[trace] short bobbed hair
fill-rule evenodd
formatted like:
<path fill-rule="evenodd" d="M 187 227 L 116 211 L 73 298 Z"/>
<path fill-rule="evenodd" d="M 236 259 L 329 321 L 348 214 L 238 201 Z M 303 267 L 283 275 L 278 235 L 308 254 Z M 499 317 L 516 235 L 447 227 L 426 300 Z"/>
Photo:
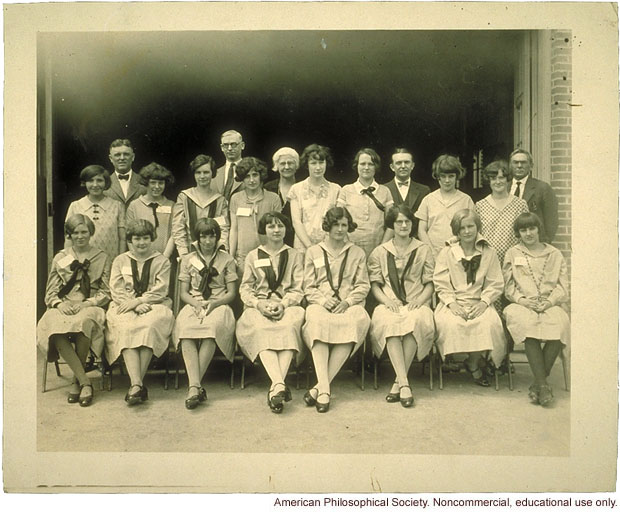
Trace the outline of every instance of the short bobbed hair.
<path fill-rule="evenodd" d="M 491 178 L 495 178 L 499 174 L 500 170 L 505 178 L 506 177 L 508 182 L 512 181 L 513 176 L 512 172 L 508 164 L 508 162 L 502 159 L 503 160 L 497 160 L 492 162 L 485 167 L 482 172 L 482 176 L 484 183 L 488 184 Z"/>
<path fill-rule="evenodd" d="M 220 241 L 221 235 L 221 229 L 217 221 L 211 218 L 200 218 L 196 223 L 193 229 L 193 234 L 196 240 L 200 240 L 201 235 L 213 235 L 216 239 L 216 243 Z"/>
<path fill-rule="evenodd" d="M 257 231 L 259 235 L 266 235 L 266 226 L 270 224 L 276 220 L 285 226 L 285 232 L 290 232 L 291 226 L 290 220 L 285 215 L 280 212 L 276 211 L 272 211 L 264 214 L 259 220 Z"/>
<path fill-rule="evenodd" d="M 415 218 L 412 210 L 404 203 L 393 206 L 388 209 L 386 213 L 384 222 L 385 228 L 394 229 L 394 224 L 397 220 L 399 213 L 403 215 L 413 223 L 411 224 L 415 224 Z"/>
<path fill-rule="evenodd" d="M 212 175 L 212 179 L 216 177 L 217 171 L 215 160 L 211 156 L 203 154 L 199 154 L 189 163 L 188 170 L 191 175 L 195 173 L 197 169 L 204 165 L 209 164 L 211 171 Z"/>
<path fill-rule="evenodd" d="M 109 150 L 110 152 L 113 148 L 118 147 L 125 146 L 130 148 L 133 153 L 134 149 L 133 146 L 130 140 L 129 139 L 125 139 L 119 138 L 120 139 L 115 139 L 110 145 Z"/>
<path fill-rule="evenodd" d="M 266 163 L 259 159 L 254 157 L 243 157 L 236 166 L 235 175 L 236 173 L 235 180 L 239 182 L 243 181 L 251 171 L 257 172 L 260 176 L 261 186 L 265 181 L 267 179 L 268 171 Z"/>
<path fill-rule="evenodd" d="M 352 166 L 353 171 L 357 173 L 358 172 L 359 158 L 365 154 L 371 157 L 371 160 L 375 167 L 375 174 L 379 173 L 381 165 L 381 161 L 380 157 L 374 149 L 370 148 L 361 148 L 356 154 L 353 161 Z"/>
<path fill-rule="evenodd" d="M 110 188 L 111 184 L 111 180 L 109 172 L 103 167 L 99 165 L 90 165 L 82 169 L 79 177 L 81 186 L 85 186 L 86 182 L 91 180 L 97 176 L 103 176 L 105 183 L 104 189 L 106 190 Z"/>
<path fill-rule="evenodd" d="M 308 146 L 304 149 L 300 158 L 300 168 L 308 172 L 309 172 L 308 165 L 308 160 L 313 159 L 326 162 L 326 172 L 330 170 L 333 167 L 334 163 L 330 148 L 315 143 Z"/>
<path fill-rule="evenodd" d="M 326 213 L 322 221 L 322 230 L 329 233 L 334 225 L 340 220 L 344 218 L 348 219 L 348 233 L 354 232 L 358 225 L 354 222 L 352 217 L 349 211 L 344 207 L 331 207 Z"/>
<path fill-rule="evenodd" d="M 480 233 L 482 228 L 481 220 L 477 213 L 473 210 L 467 209 L 463 209 L 456 212 L 453 217 L 450 223 L 451 228 L 453 235 L 458 236 L 460 231 L 462 222 L 467 218 L 473 218 L 477 228 L 477 232 Z"/>
<path fill-rule="evenodd" d="M 466 173 L 459 159 L 453 155 L 443 154 L 438 157 L 432 164 L 432 177 L 438 181 L 441 174 L 456 174 L 457 180 L 462 179 Z"/>
<path fill-rule="evenodd" d="M 513 156 L 517 155 L 518 154 L 523 154 L 527 157 L 530 167 L 532 167 L 534 162 L 533 163 L 533 158 L 530 152 L 526 150 L 521 148 L 518 148 L 511 152 L 511 153 L 509 157 L 509 161 L 512 160 Z"/>
<path fill-rule="evenodd" d="M 539 217 L 534 213 L 530 212 L 526 212 L 519 215 L 515 220 L 513 224 L 514 233 L 516 237 L 520 239 L 520 230 L 530 227 L 538 227 L 539 239 L 542 241 L 545 236 L 544 227 Z"/>
<path fill-rule="evenodd" d="M 74 214 L 67 219 L 64 224 L 64 231 L 66 236 L 69 237 L 72 235 L 77 227 L 82 224 L 86 226 L 91 236 L 95 234 L 95 228 L 94 224 L 91 219 L 87 216 L 82 214 Z"/>
<path fill-rule="evenodd" d="M 131 242 L 133 237 L 135 236 L 139 237 L 149 235 L 152 242 L 157 238 L 156 229 L 154 225 L 150 221 L 143 219 L 136 219 L 128 224 L 126 228 L 126 241 Z"/>
<path fill-rule="evenodd" d="M 149 180 L 161 180 L 166 182 L 166 186 L 173 184 L 175 180 L 173 175 L 168 169 L 161 165 L 155 162 L 151 162 L 151 163 L 144 167 L 139 171 L 140 179 L 141 184 L 145 186 L 149 185 Z"/>

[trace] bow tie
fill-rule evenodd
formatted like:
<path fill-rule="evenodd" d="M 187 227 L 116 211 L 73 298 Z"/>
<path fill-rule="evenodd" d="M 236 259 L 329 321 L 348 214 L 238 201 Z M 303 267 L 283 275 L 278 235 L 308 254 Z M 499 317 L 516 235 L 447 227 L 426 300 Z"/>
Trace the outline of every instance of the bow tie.
<path fill-rule="evenodd" d="M 481 261 L 481 255 L 479 254 L 472 257 L 470 261 L 464 258 L 461 259 L 461 263 L 466 273 L 467 284 L 471 284 L 475 283 L 477 270 L 479 269 Z"/>
<path fill-rule="evenodd" d="M 409 181 L 401 182 L 397 181 L 397 185 L 400 187 L 408 187 L 409 185 Z"/>
<path fill-rule="evenodd" d="M 129 174 L 121 174 L 117 173 L 117 178 L 120 180 L 125 180 L 125 181 L 129 180 Z"/>

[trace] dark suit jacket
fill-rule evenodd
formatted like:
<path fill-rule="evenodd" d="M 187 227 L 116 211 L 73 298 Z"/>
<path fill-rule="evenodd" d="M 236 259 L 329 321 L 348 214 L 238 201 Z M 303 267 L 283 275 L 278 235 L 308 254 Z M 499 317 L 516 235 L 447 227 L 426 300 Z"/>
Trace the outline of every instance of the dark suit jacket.
<path fill-rule="evenodd" d="M 556 196 L 549 184 L 540 180 L 533 178 L 530 176 L 526 182 L 523 194 L 523 198 L 528 204 L 530 212 L 535 213 L 541 220 L 543 224 L 546 236 L 541 238 L 541 241 L 551 243 L 556 233 L 558 225 L 558 208 Z"/>
<path fill-rule="evenodd" d="M 225 172 L 226 166 L 224 165 L 217 169 L 216 175 L 212 182 L 211 187 L 214 191 L 223 195 L 224 190 Z M 231 190 L 231 195 L 243 186 L 243 182 L 237 182 L 233 175 L 233 184 Z M 225 198 L 229 201 L 230 197 Z"/>
<path fill-rule="evenodd" d="M 132 176 L 129 182 L 127 199 L 124 195 L 118 179 L 115 172 L 111 172 L 111 187 L 103 193 L 105 195 L 119 201 L 124 204 L 125 208 L 126 209 L 130 202 L 136 199 L 146 192 L 146 187 L 140 184 L 140 176 L 133 170 Z"/>
<path fill-rule="evenodd" d="M 385 184 L 385 185 L 391 192 L 395 205 L 398 206 L 404 202 L 412 211 L 415 214 L 423 198 L 431 192 L 429 187 L 426 186 L 411 180 L 408 193 L 404 201 L 402 200 L 395 179 Z M 417 237 L 418 226 L 419 220 L 416 218 L 413 225 L 413 234 Z"/>

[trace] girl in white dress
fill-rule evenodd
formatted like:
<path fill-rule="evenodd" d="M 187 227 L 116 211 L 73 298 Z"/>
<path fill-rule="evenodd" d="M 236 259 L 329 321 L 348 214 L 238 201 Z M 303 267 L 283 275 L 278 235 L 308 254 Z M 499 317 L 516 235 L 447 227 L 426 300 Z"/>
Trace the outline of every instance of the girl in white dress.
<path fill-rule="evenodd" d="M 131 249 L 117 257 L 113 262 L 110 279 L 112 302 L 107 313 L 106 350 L 109 362 L 113 363 L 122 353 L 132 385 L 124 398 L 128 405 L 134 405 L 148 400 L 148 390 L 143 384 L 143 379 L 153 355 L 160 357 L 168 347 L 173 326 L 174 319 L 171 309 L 172 302 L 168 296 L 170 265 L 169 259 L 152 249 L 152 243 L 156 236 L 155 227 L 148 221 L 140 219 L 127 226 L 127 242 L 131 244 Z"/>
<path fill-rule="evenodd" d="M 258 233 L 266 236 L 266 243 L 251 251 L 246 258 L 240 293 L 245 309 L 238 323 L 236 332 L 239 345 L 252 362 L 259 356 L 271 381 L 267 402 L 272 412 L 281 413 L 283 409 L 283 402 L 291 400 L 291 392 L 284 382 L 293 356 L 302 354 L 301 329 L 305 314 L 300 304 L 303 298 L 303 258 L 299 252 L 285 244 L 283 241 L 290 222 L 281 212 L 270 212 L 263 215 L 259 222 Z"/>
<path fill-rule="evenodd" d="M 69 366 L 74 375 L 68 398 L 68 403 L 78 403 L 84 407 L 91 404 L 93 397 L 93 388 L 83 366 L 90 350 L 98 356 L 101 355 L 104 343 L 103 331 L 105 318 L 104 308 L 110 300 L 108 284 L 110 273 L 110 261 L 106 253 L 90 245 L 91 238 L 95 231 L 94 223 L 85 215 L 77 214 L 68 218 L 65 224 L 65 236 L 71 239 L 72 246 L 59 252 L 53 260 L 46 288 L 45 301 L 47 310 L 37 325 L 37 343 L 46 356 L 48 361 L 56 361 L 59 353 Z"/>
<path fill-rule="evenodd" d="M 366 336 L 371 321 L 363 305 L 370 288 L 364 251 L 347 240 L 348 233 L 354 231 L 356 226 L 349 212 L 344 207 L 334 207 L 327 211 L 323 221 L 322 228 L 328 235 L 324 241 L 309 248 L 305 254 L 304 285 L 305 295 L 309 305 L 306 312 L 306 321 L 302 329 L 302 335 L 305 342 L 311 350 L 317 377 L 317 384 L 304 395 L 304 400 L 308 406 L 315 405 L 318 412 L 323 413 L 329 410 L 331 389 L 330 384 L 348 358 L 360 347 Z"/>
<path fill-rule="evenodd" d="M 182 258 L 179 276 L 180 299 L 186 304 L 176 317 L 173 339 L 176 348 L 181 347 L 188 377 L 189 385 L 185 405 L 188 410 L 207 400 L 206 390 L 202 387 L 201 382 L 212 359 L 217 345 L 228 360 L 232 362 L 234 355 L 234 339 L 235 319 L 230 305 L 236 296 L 237 268 L 233 258 L 219 246 L 221 231 L 219 224 L 212 218 L 201 218 L 196 223 L 193 236 L 198 240 L 191 245 L 193 251 Z"/>
<path fill-rule="evenodd" d="M 562 346 L 570 347 L 570 321 L 567 313 L 568 289 L 567 267 L 564 258 L 559 250 L 550 245 L 540 241 L 542 226 L 540 219 L 534 213 L 523 213 L 514 222 L 515 235 L 521 240 L 519 244 L 509 249 L 505 257 L 503 269 L 506 285 L 505 296 L 512 303 L 505 308 L 504 312 L 508 329 L 516 344 L 525 343 L 525 350 L 535 381 L 530 387 L 529 394 L 531 400 L 544 406 L 553 402 L 553 392 L 546 379 L 549 375 Z"/>
<path fill-rule="evenodd" d="M 451 226 L 456 239 L 441 251 L 437 258 L 433 280 L 440 302 L 435 312 L 435 321 L 437 332 L 437 344 L 442 357 L 455 353 L 468 353 L 468 358 L 465 362 L 466 369 L 471 373 L 475 383 L 486 388 L 489 384 L 481 368 L 481 364 L 484 354 L 490 351 L 491 358 L 498 367 L 506 354 L 506 342 L 501 321 L 492 303 L 503 293 L 504 283 L 496 251 L 479 235 L 481 224 L 480 219 L 474 211 L 466 209 L 456 213 L 452 219 Z"/>
<path fill-rule="evenodd" d="M 412 407 L 414 400 L 407 374 L 416 353 L 420 361 L 430 352 L 435 335 L 435 328 L 430 303 L 433 290 L 432 283 L 434 264 L 431 248 L 410 235 L 414 222 L 414 214 L 405 204 L 387 210 L 385 222 L 386 229 L 393 230 L 394 238 L 374 249 L 368 260 L 368 267 L 372 293 L 379 304 L 373 312 L 370 335 L 374 355 L 379 359 L 386 345 L 397 378 L 385 399 L 391 403 L 400 402 L 403 407 Z"/>

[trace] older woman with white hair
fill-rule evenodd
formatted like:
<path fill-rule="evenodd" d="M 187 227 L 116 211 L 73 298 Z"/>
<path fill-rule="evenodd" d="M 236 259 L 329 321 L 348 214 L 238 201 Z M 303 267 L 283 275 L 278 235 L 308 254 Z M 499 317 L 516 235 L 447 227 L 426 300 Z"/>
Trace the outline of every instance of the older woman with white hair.
<path fill-rule="evenodd" d="M 282 202 L 283 206 L 282 213 L 291 219 L 291 205 L 287 198 L 290 189 L 296 182 L 295 175 L 299 167 L 300 157 L 295 149 L 288 147 L 282 147 L 275 152 L 272 158 L 273 162 L 273 170 L 279 173 L 279 177 L 264 184 L 264 189 L 278 194 Z M 284 243 L 292 247 L 294 242 L 295 233 L 293 229 L 287 229 L 285 234 Z"/>

